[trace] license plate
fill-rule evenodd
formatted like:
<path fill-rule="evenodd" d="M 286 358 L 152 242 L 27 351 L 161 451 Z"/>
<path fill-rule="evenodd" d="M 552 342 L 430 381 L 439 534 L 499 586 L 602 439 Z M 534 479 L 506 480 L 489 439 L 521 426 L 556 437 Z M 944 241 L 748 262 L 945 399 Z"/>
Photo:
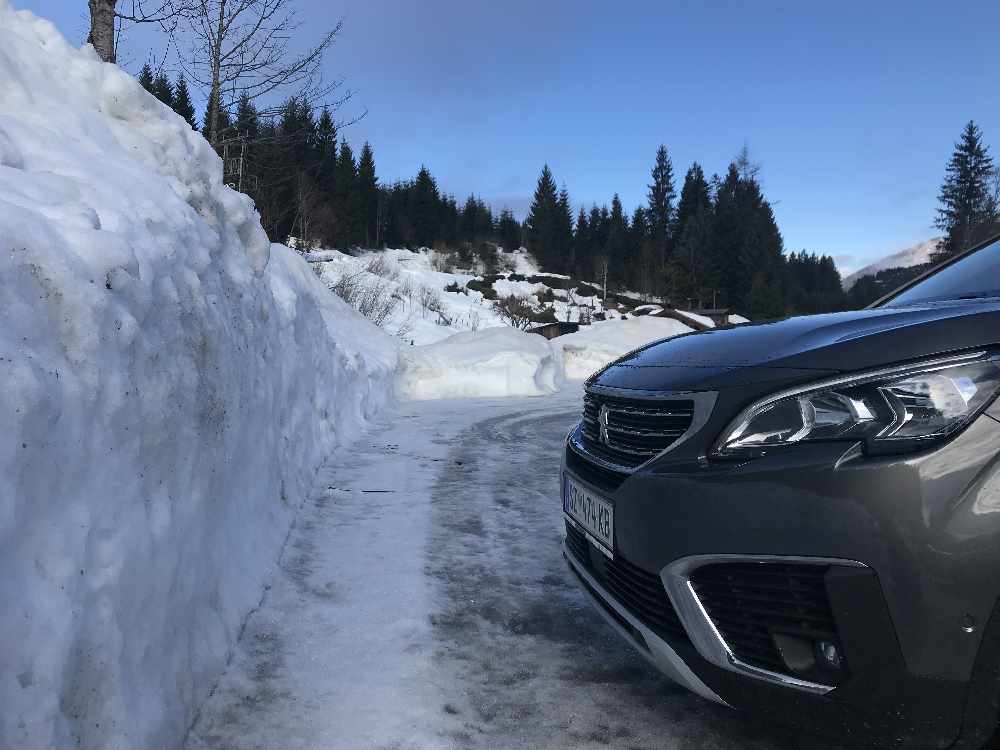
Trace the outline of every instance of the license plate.
<path fill-rule="evenodd" d="M 564 480 L 563 503 L 566 514 L 581 527 L 596 542 L 605 548 L 608 553 L 612 552 L 614 545 L 614 520 L 613 505 L 608 501 L 600 497 L 565 475 Z"/>

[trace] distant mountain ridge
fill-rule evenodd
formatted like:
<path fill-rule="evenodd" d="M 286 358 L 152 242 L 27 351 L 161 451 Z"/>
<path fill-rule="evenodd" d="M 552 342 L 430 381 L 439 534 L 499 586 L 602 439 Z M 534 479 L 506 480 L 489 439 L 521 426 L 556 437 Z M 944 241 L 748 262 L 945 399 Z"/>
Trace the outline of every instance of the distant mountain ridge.
<path fill-rule="evenodd" d="M 876 276 L 880 272 L 892 269 L 909 268 L 929 263 L 933 254 L 943 240 L 943 237 L 936 237 L 886 256 L 845 277 L 842 283 L 844 290 L 849 291 L 863 276 Z"/>

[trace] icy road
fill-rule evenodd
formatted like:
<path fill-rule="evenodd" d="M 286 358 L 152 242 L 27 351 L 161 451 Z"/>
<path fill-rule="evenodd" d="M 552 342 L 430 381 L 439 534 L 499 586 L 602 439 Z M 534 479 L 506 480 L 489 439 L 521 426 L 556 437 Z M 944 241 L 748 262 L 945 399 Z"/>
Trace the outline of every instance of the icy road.
<path fill-rule="evenodd" d="M 547 398 L 399 403 L 352 449 L 343 450 L 321 470 L 312 502 L 302 508 L 260 607 L 249 617 L 230 665 L 187 738 L 187 749 L 485 748 L 822 748 L 822 742 L 792 736 L 691 695 L 658 675 L 609 628 L 578 591 L 561 555 L 562 523 L 557 478 L 562 438 L 580 414 L 580 390 L 574 387 Z"/>

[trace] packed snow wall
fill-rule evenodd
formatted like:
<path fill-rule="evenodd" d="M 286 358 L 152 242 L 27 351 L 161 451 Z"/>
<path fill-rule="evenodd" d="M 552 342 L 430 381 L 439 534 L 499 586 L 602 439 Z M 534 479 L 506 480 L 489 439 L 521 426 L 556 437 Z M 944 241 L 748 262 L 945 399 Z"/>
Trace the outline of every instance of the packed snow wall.
<path fill-rule="evenodd" d="M 138 86 L 125 71 L 99 61 L 91 48 L 75 49 L 48 23 L 0 1 L 0 421 L 0 723 L 0 747 L 162 748 L 179 746 L 275 564 L 295 508 L 307 496 L 317 465 L 379 408 L 391 388 L 396 346 L 326 289 L 292 250 L 269 244 L 250 201 L 222 184 L 222 163 L 202 137 Z"/>

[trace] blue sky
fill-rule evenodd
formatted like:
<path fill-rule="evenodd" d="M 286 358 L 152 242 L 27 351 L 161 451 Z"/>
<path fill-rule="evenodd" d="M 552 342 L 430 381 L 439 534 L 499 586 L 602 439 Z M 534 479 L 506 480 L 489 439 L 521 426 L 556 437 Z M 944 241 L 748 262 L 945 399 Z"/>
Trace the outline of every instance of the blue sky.
<path fill-rule="evenodd" d="M 668 145 L 679 183 L 693 159 L 709 173 L 722 172 L 745 142 L 762 169 L 761 178 L 789 250 L 807 249 L 834 255 L 843 271 L 932 236 L 936 196 L 950 151 L 966 120 L 974 119 L 1000 150 L 1000 57 L 995 50 L 995 31 L 1000 25 L 1000 3 L 944 2 L 629 2 L 621 3 L 508 0 L 502 3 L 449 0 L 297 0 L 304 18 L 303 39 L 344 17 L 345 29 L 328 62 L 331 75 L 342 75 L 357 93 L 344 117 L 367 109 L 368 116 L 345 132 L 355 147 L 370 139 L 383 181 L 412 177 L 425 162 L 443 189 L 461 198 L 474 191 L 499 210 L 506 204 L 523 216 L 543 162 L 549 163 L 558 181 L 566 183 L 575 204 L 605 203 L 618 191 L 629 210 L 645 200 L 647 177 L 659 142 Z M 75 42 L 86 35 L 84 0 L 12 0 L 52 20 Z M 126 41 L 125 61 L 134 69 L 143 63 L 151 35 L 134 32 Z"/>

